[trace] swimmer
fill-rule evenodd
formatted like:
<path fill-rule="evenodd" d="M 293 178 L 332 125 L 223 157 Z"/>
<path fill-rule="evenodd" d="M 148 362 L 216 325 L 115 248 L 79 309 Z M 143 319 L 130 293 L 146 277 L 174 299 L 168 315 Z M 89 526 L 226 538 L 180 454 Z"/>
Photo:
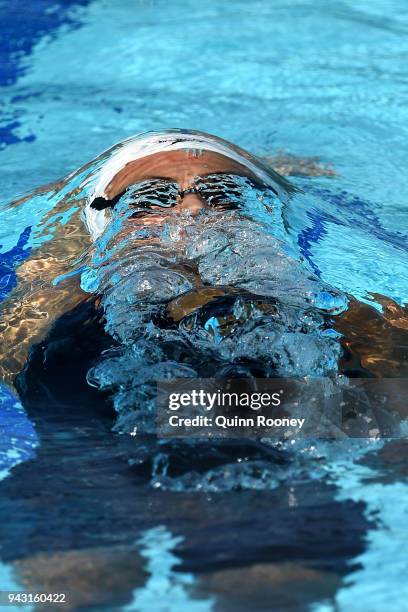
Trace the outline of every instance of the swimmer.
<path fill-rule="evenodd" d="M 97 309 L 101 296 L 85 290 L 79 274 L 72 274 L 75 264 L 86 266 L 95 252 L 95 244 L 114 224 L 117 210 L 124 219 L 117 233 L 111 231 L 110 244 L 127 244 L 126 249 L 137 248 L 140 243 L 133 235 L 137 229 L 163 225 L 171 214 L 198 219 L 201 211 L 214 210 L 232 214 L 238 207 L 242 180 L 257 190 L 267 189 L 283 202 L 291 198 L 298 190 L 270 165 L 287 175 L 334 176 L 334 170 L 320 166 L 316 158 L 300 160 L 284 154 L 262 161 L 226 141 L 197 132 L 170 131 L 143 135 L 120 144 L 96 160 L 80 186 L 76 186 L 44 217 L 43 233 L 53 233 L 52 239 L 43 241 L 17 269 L 17 286 L 0 305 L 0 328 L 2 339 L 0 362 L 0 379 L 11 384 L 24 367 L 31 349 L 43 341 L 61 315 L 91 301 Z M 333 326 L 342 334 L 343 355 L 338 368 L 352 376 L 361 371 L 375 376 L 400 375 L 405 371 L 403 347 L 408 345 L 408 320 L 405 310 L 388 298 L 379 297 L 385 309 L 382 313 L 350 297 L 348 310 L 332 317 Z M 193 267 L 184 266 L 182 272 L 189 285 L 184 294 L 168 301 L 165 312 L 168 320 L 176 325 L 207 305 L 239 292 L 235 286 L 208 286 Z M 70 219 L 63 224 L 56 218 L 70 211 Z M 53 193 L 57 193 L 67 182 L 55 184 Z M 10 216 L 14 207 L 25 203 L 21 200 L 10 206 Z M 138 206 L 132 202 L 133 192 L 137 195 Z M 231 319 L 231 311 L 224 316 L 224 322 Z M 82 168 L 76 175 L 85 175 Z M 87 194 L 78 199 L 78 192 Z M 272 308 L 267 302 L 262 308 Z M 140 205 L 141 196 L 146 201 Z"/>

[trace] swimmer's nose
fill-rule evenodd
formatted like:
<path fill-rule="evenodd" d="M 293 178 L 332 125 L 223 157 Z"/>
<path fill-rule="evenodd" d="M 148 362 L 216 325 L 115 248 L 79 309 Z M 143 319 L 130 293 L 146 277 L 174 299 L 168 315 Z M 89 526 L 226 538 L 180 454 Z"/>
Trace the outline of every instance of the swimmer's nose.
<path fill-rule="evenodd" d="M 193 193 L 190 193 L 183 196 L 180 201 L 177 205 L 175 209 L 177 211 L 187 211 L 194 215 L 199 213 L 203 208 L 207 208 L 206 204 L 203 201 L 199 196 Z"/>

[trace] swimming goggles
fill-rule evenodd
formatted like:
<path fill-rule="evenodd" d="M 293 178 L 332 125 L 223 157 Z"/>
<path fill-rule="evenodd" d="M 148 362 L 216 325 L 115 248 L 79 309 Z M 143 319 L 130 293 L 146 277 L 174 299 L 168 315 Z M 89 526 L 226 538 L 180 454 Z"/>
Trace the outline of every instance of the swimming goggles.
<path fill-rule="evenodd" d="M 231 210 L 239 208 L 244 204 L 246 190 L 254 188 L 258 191 L 264 191 L 266 187 L 253 181 L 249 177 L 227 174 L 213 174 L 203 177 L 196 177 L 187 189 L 181 190 L 177 182 L 164 178 L 152 178 L 130 186 L 111 200 L 98 196 L 91 204 L 91 208 L 98 211 L 109 209 L 114 209 L 119 205 L 135 209 L 132 218 L 155 212 L 161 209 L 173 208 L 188 194 L 195 194 L 210 207 L 220 210 Z"/>

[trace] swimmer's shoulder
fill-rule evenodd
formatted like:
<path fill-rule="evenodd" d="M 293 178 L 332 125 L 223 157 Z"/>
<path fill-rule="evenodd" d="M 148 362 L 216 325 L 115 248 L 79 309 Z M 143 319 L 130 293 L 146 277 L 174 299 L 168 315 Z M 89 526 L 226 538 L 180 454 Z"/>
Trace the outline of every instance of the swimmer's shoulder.
<path fill-rule="evenodd" d="M 279 174 L 283 176 L 314 177 L 326 177 L 333 178 L 339 175 L 337 172 L 330 164 L 323 163 L 319 157 L 304 157 L 296 156 L 280 150 L 273 154 L 262 157 L 262 161 L 273 168 Z"/>
<path fill-rule="evenodd" d="M 382 312 L 373 306 L 360 302 L 354 298 L 350 298 L 348 310 L 335 318 L 334 327 L 343 335 L 341 340 L 344 350 L 344 356 L 341 363 L 343 372 L 352 376 L 397 377 L 408 377 L 408 362 L 406 358 L 406 348 L 408 344 L 408 313 L 406 308 L 400 306 L 388 297 L 376 295 L 375 300 L 384 306 Z"/>

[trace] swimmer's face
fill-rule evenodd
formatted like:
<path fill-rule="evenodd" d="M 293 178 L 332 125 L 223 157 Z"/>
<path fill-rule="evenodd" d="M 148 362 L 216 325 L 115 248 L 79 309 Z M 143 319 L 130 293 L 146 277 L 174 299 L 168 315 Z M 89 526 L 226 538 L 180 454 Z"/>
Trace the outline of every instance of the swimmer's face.
<path fill-rule="evenodd" d="M 235 175 L 248 178 L 259 184 L 259 182 L 248 168 L 221 154 L 209 151 L 199 151 L 191 149 L 157 153 L 129 163 L 114 177 L 105 190 L 108 202 L 117 202 L 125 193 L 151 179 L 153 187 L 155 180 L 163 181 L 163 185 L 172 185 L 174 202 L 171 209 L 175 212 L 188 212 L 195 216 L 201 209 L 209 207 L 208 198 L 203 197 L 204 190 L 197 188 L 198 180 L 205 185 L 206 177 L 214 187 L 214 175 Z M 166 213 L 162 208 L 155 216 L 142 216 L 144 222 L 159 223 Z"/>

